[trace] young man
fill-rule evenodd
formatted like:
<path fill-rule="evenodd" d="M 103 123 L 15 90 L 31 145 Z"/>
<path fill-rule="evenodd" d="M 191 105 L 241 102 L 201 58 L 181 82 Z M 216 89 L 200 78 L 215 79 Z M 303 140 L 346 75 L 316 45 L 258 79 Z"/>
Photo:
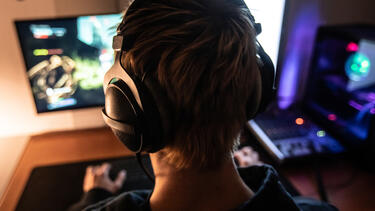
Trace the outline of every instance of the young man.
<path fill-rule="evenodd" d="M 170 123 L 173 127 L 165 137 L 165 147 L 150 155 L 155 177 L 155 188 L 151 191 L 136 191 L 124 193 L 114 198 L 105 199 L 120 188 L 125 178 L 125 172 L 121 172 L 115 182 L 108 179 L 109 164 L 88 168 L 84 184 L 86 194 L 81 202 L 71 208 L 72 210 L 86 207 L 86 210 L 219 210 L 299 210 L 301 209 L 285 190 L 278 180 L 276 171 L 268 166 L 255 166 L 238 170 L 233 159 L 240 132 L 248 120 L 247 116 L 253 116 L 259 107 L 261 95 L 261 77 L 257 62 L 255 31 L 249 12 L 242 0 L 158 0 L 149 2 L 148 6 L 137 10 L 126 16 L 118 28 L 118 33 L 132 39 L 132 43 L 121 59 L 123 67 L 140 77 L 146 73 L 152 77 L 165 93 L 172 107 Z M 254 152 L 247 148 L 236 153 L 237 161 L 242 166 L 257 160 Z M 93 205 L 89 204 L 103 200 Z"/>

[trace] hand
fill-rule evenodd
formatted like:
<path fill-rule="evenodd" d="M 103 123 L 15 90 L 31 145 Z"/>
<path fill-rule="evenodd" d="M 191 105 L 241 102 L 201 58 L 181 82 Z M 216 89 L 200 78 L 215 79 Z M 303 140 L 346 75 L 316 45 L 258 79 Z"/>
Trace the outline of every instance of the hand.
<path fill-rule="evenodd" d="M 117 177 L 113 182 L 109 177 L 109 171 L 111 167 L 109 163 L 104 163 L 104 164 L 97 166 L 88 166 L 86 169 L 86 173 L 84 178 L 83 187 L 84 192 L 87 192 L 95 188 L 102 188 L 112 193 L 116 193 L 122 186 L 126 178 L 126 171 L 124 170 L 120 171 L 117 176 Z"/>
<path fill-rule="evenodd" d="M 248 167 L 254 165 L 262 165 L 263 163 L 259 160 L 259 156 L 257 152 L 252 149 L 251 147 L 247 146 L 245 146 L 239 150 L 234 152 L 234 157 L 237 161 L 239 165 L 239 167 Z"/>

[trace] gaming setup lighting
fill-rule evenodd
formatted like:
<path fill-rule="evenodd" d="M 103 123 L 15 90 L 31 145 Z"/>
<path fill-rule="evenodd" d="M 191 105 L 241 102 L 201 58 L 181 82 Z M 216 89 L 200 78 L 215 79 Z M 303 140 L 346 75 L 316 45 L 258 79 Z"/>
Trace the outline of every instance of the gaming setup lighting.
<path fill-rule="evenodd" d="M 304 99 L 306 108 L 318 119 L 328 127 L 331 132 L 336 134 L 341 138 L 353 143 L 359 143 L 368 139 L 371 134 L 372 126 L 375 113 L 375 73 L 374 69 L 375 55 L 375 46 L 374 27 L 348 26 L 331 27 L 327 26 L 319 28 L 316 43 L 316 47 L 312 63 L 312 67 L 309 73 L 309 79 L 307 87 L 307 93 Z"/>

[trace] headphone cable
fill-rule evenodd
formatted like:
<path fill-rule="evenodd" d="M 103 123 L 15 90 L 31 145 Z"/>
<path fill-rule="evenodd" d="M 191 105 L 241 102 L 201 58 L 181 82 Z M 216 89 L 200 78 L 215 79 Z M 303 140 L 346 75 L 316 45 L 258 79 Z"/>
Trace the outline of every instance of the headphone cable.
<path fill-rule="evenodd" d="M 139 152 L 137 152 L 136 155 L 137 160 L 140 166 L 145 173 L 146 175 L 150 180 L 154 185 L 155 183 L 155 179 L 153 175 L 152 177 L 152 173 L 149 173 L 151 172 L 147 169 L 146 168 L 143 164 L 141 157 L 141 153 Z"/>
<path fill-rule="evenodd" d="M 320 167 L 320 156 L 316 150 L 315 146 L 314 145 L 310 145 L 310 148 L 314 157 L 313 164 L 313 168 L 315 175 L 317 189 L 320 199 L 325 202 L 329 202 L 328 196 L 325 188 L 323 178 Z M 310 144 L 311 143 L 314 141 L 310 140 Z"/>

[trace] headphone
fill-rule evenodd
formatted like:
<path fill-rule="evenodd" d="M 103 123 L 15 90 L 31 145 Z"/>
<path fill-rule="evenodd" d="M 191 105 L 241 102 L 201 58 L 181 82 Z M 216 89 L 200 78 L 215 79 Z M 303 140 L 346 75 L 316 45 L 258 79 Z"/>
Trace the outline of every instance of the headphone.
<path fill-rule="evenodd" d="M 123 53 L 131 49 L 135 40 L 134 36 L 123 35 L 119 34 L 113 38 L 113 48 L 116 53 L 114 65 L 109 69 L 104 78 L 103 86 L 105 94 L 105 106 L 102 111 L 102 114 L 105 122 L 113 131 L 120 141 L 124 144 L 132 151 L 138 154 L 141 152 L 146 152 L 150 153 L 157 152 L 165 146 L 164 140 L 166 136 L 172 128 L 170 121 L 172 108 L 164 90 L 161 88 L 156 79 L 146 73 L 140 77 L 134 74 L 125 68 L 121 62 L 121 57 Z M 276 92 L 275 83 L 275 70 L 271 60 L 258 41 L 256 41 L 257 55 L 262 85 L 261 90 L 261 99 L 257 110 L 254 115 L 254 101 L 248 100 L 246 111 L 247 111 L 247 119 L 254 118 L 256 114 L 262 112 L 273 98 Z M 153 0 L 135 0 L 128 9 L 124 17 L 124 21 L 132 13 L 142 8 L 150 7 Z M 256 22 L 243 0 L 237 0 L 233 1 L 248 11 L 249 17 L 256 31 L 257 36 L 262 30 L 260 24 Z"/>

